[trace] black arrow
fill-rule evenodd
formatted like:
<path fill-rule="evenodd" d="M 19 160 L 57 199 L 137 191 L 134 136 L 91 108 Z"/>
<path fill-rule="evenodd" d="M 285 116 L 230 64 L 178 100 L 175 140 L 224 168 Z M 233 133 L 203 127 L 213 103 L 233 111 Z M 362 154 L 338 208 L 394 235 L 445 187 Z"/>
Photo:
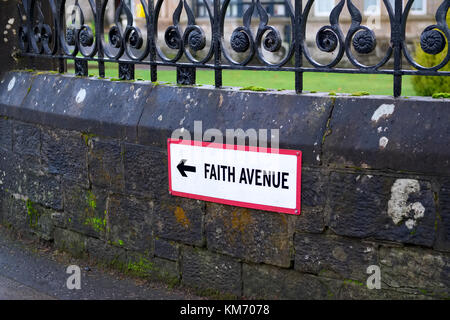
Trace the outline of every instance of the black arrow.
<path fill-rule="evenodd" d="M 177 168 L 182 176 L 184 177 L 188 177 L 187 176 L 185 172 L 196 172 L 196 167 L 192 166 L 186 166 L 185 163 L 187 161 L 186 159 L 182 159 L 178 165 L 177 164 Z"/>

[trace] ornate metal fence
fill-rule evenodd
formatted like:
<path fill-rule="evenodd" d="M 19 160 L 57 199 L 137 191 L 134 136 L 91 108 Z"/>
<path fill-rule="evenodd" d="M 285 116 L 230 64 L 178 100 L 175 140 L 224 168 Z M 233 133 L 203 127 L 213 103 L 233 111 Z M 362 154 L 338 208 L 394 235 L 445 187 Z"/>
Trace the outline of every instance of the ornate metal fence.
<path fill-rule="evenodd" d="M 105 77 L 105 62 L 117 62 L 119 67 L 119 79 L 134 79 L 135 64 L 149 65 L 151 81 L 157 81 L 157 66 L 171 66 L 177 68 L 177 82 L 181 84 L 195 84 L 195 68 L 207 68 L 215 70 L 215 87 L 222 87 L 222 69 L 289 71 L 295 73 L 295 88 L 297 93 L 302 93 L 304 72 L 393 74 L 393 96 L 401 96 L 402 75 L 450 76 L 450 71 L 439 71 L 450 61 L 450 49 L 439 64 L 432 67 L 421 66 L 415 61 L 405 42 L 406 21 L 415 0 L 408 0 L 403 8 L 403 0 L 395 0 L 394 9 L 389 0 L 382 1 L 388 13 L 391 32 L 389 46 L 383 58 L 375 65 L 366 65 L 360 62 L 354 53 L 368 54 L 376 48 L 376 38 L 374 32 L 362 23 L 362 14 L 351 0 L 338 0 L 329 16 L 329 24 L 320 28 L 316 35 L 316 45 L 320 51 L 336 53 L 330 63 L 320 64 L 307 49 L 305 35 L 308 17 L 315 0 L 277 0 L 285 4 L 285 14 L 291 26 L 290 43 L 285 55 L 276 63 L 268 60 L 264 53 L 280 51 L 282 41 L 279 30 L 270 24 L 270 18 L 261 0 L 250 0 L 242 16 L 242 24 L 229 35 L 223 34 L 230 0 L 200 0 L 211 31 L 209 45 L 204 28 L 197 24 L 191 1 L 181 0 L 140 0 L 145 16 L 146 36 L 133 22 L 133 16 L 129 7 L 124 0 L 117 7 L 113 26 L 105 31 L 105 12 L 109 0 L 87 0 L 96 25 L 86 25 L 82 8 L 77 0 L 72 8 L 72 21 L 66 21 L 66 0 L 23 0 L 19 10 L 22 23 L 19 32 L 19 43 L 23 56 L 46 57 L 60 60 L 60 72 L 64 72 L 64 60 L 74 59 L 76 75 L 88 76 L 88 61 L 97 61 L 100 77 Z M 420 46 L 427 53 L 435 55 L 443 51 L 450 36 L 446 15 L 450 5 L 450 0 L 443 0 L 435 14 L 436 23 L 425 28 L 420 37 Z M 158 43 L 158 22 L 162 6 L 165 1 L 176 1 L 177 5 L 172 17 L 172 24 L 165 31 L 162 41 L 176 53 L 170 56 L 163 51 Z M 351 24 L 347 34 L 343 33 L 339 19 L 345 4 L 350 12 Z M 340 68 L 336 66 L 346 56 L 355 68 Z M 41 1 L 48 2 L 51 17 L 44 17 L 41 8 Z M 180 21 L 183 9 L 187 17 L 186 27 L 182 28 Z M 259 21 L 256 32 L 252 31 L 251 24 L 253 18 Z M 393 58 L 393 69 L 381 68 Z M 401 61 L 405 58 L 411 68 L 404 68 Z M 250 65 L 250 60 L 259 60 L 259 65 Z M 240 60 L 235 60 L 234 53 L 245 57 Z M 312 66 L 303 66 L 304 57 Z M 200 51 L 204 52 L 202 58 L 197 57 Z M 125 16 L 126 23 L 122 22 L 121 16 Z"/>

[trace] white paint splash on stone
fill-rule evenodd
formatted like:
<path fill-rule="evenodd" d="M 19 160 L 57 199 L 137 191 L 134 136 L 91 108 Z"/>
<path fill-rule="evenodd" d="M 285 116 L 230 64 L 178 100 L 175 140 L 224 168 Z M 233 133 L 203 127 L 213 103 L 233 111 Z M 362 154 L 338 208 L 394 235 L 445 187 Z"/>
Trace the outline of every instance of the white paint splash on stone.
<path fill-rule="evenodd" d="M 14 24 L 15 18 L 11 18 L 6 22 L 11 25 Z"/>
<path fill-rule="evenodd" d="M 416 224 L 415 220 L 411 219 L 408 219 L 405 223 L 406 227 L 411 230 L 412 229 L 413 229 Z"/>
<path fill-rule="evenodd" d="M 137 99 L 138 98 L 141 91 L 141 88 L 138 88 L 134 94 L 134 99 Z"/>
<path fill-rule="evenodd" d="M 378 122 L 380 118 L 386 118 L 393 114 L 395 108 L 394 104 L 383 104 L 377 108 L 373 114 L 371 120 L 375 122 Z"/>
<path fill-rule="evenodd" d="M 414 213 L 414 219 L 416 220 L 424 217 L 425 209 L 423 205 L 419 202 L 416 202 L 410 205 L 411 209 Z"/>
<path fill-rule="evenodd" d="M 388 214 L 392 219 L 395 224 L 399 224 L 404 218 L 407 218 L 405 224 L 408 229 L 413 229 L 416 225 L 418 219 L 424 218 L 425 208 L 421 202 L 407 203 L 409 195 L 420 191 L 420 185 L 417 179 L 397 179 L 391 187 L 391 197 L 388 203 Z M 411 218 L 411 211 L 413 215 Z"/>
<path fill-rule="evenodd" d="M 81 103 L 85 100 L 86 94 L 86 90 L 84 89 L 80 89 L 76 97 L 76 99 L 75 97 L 77 103 Z"/>
<path fill-rule="evenodd" d="M 158 119 L 157 117 L 158 121 L 162 121 L 163 117 L 162 115 L 163 114 L 159 115 Z"/>
<path fill-rule="evenodd" d="M 389 141 L 390 140 L 386 137 L 384 136 L 380 138 L 379 141 L 379 145 L 380 149 L 384 149 L 387 145 Z"/>
<path fill-rule="evenodd" d="M 10 81 L 8 85 L 8 91 L 11 91 L 12 90 L 14 86 L 16 81 L 16 77 L 14 76 Z"/>

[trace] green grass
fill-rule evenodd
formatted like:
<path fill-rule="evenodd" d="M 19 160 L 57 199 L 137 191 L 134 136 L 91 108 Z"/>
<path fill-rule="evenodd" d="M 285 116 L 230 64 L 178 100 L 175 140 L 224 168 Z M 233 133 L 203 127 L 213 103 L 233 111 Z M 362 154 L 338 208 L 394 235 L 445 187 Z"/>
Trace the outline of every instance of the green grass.
<path fill-rule="evenodd" d="M 346 93 L 357 95 L 362 92 L 377 95 L 393 95 L 393 76 L 381 74 L 337 74 L 313 72 L 303 74 L 304 91 Z M 223 86 L 246 87 L 251 86 L 279 90 L 294 90 L 294 73 L 283 71 L 252 71 L 230 70 L 223 70 L 222 74 Z M 196 79 L 196 83 L 202 85 L 210 85 L 214 84 L 214 70 L 197 69 Z M 158 70 L 158 82 L 176 82 L 176 70 Z M 402 96 L 413 96 L 417 95 L 414 90 L 412 85 L 411 76 L 403 76 L 402 91 Z M 105 76 L 116 79 L 118 76 L 118 66 L 112 63 L 105 63 Z M 150 71 L 144 69 L 136 68 L 135 73 L 135 79 L 150 80 Z M 90 67 L 89 72 L 90 75 L 98 75 L 98 70 L 96 62 L 89 62 Z M 73 67 L 67 72 L 74 73 Z"/>

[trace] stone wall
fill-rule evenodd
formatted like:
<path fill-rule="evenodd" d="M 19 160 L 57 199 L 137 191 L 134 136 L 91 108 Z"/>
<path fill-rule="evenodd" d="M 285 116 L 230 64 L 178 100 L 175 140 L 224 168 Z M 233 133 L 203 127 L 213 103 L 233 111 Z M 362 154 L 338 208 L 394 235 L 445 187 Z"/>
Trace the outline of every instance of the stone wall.
<path fill-rule="evenodd" d="M 448 146 L 450 142 L 448 100 L 406 97 L 395 99 L 385 96 L 331 96 L 319 93 L 297 95 L 292 92 L 253 92 L 227 88 L 219 90 L 209 87 L 174 87 L 141 81 L 127 82 L 65 76 L 49 73 L 9 72 L 0 81 L 0 223 L 22 233 L 33 234 L 77 256 L 87 256 L 117 267 L 209 292 L 253 298 L 306 299 L 450 298 L 450 167 Z M 167 152 L 166 141 L 174 129 L 182 127 L 192 132 L 194 120 L 203 120 L 203 129 L 252 128 L 280 129 L 280 147 L 301 150 L 303 154 L 302 185 L 302 214 L 298 216 L 253 210 L 170 196 L 168 191 Z M 371 264 L 381 268 L 381 290 L 366 288 L 367 269 Z"/>

